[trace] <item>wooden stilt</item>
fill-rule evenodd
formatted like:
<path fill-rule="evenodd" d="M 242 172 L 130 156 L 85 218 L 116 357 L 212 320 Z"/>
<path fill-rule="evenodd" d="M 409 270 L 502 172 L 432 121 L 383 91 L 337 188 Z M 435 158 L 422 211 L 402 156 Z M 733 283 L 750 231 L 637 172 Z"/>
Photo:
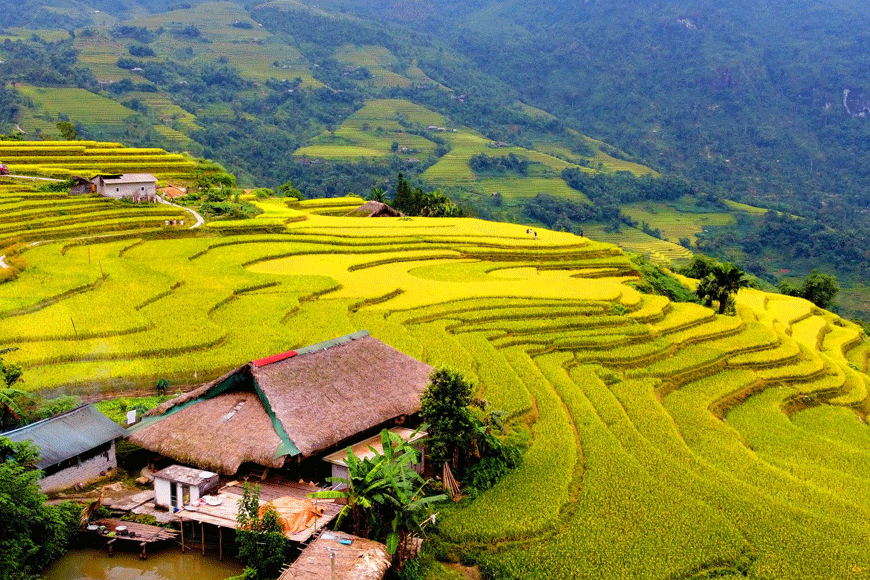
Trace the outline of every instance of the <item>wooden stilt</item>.
<path fill-rule="evenodd" d="M 202 552 L 203 557 L 205 554 L 205 545 L 204 526 L 204 522 L 201 521 L 201 534 Z"/>
<path fill-rule="evenodd" d="M 108 545 L 108 554 L 110 557 L 113 556 L 113 544 L 115 541 L 116 540 L 112 539 L 108 542 L 107 547 Z"/>
<path fill-rule="evenodd" d="M 141 542 L 140 546 L 141 544 L 142 551 L 140 555 L 140 559 L 144 560 L 147 559 L 146 547 L 147 543 L 145 542 Z"/>
<path fill-rule="evenodd" d="M 181 532 L 181 545 L 182 553 L 183 555 L 185 550 L 184 531 L 184 519 L 179 516 Z"/>
<path fill-rule="evenodd" d="M 219 560 L 222 561 L 222 526 L 218 526 L 219 538 Z"/>

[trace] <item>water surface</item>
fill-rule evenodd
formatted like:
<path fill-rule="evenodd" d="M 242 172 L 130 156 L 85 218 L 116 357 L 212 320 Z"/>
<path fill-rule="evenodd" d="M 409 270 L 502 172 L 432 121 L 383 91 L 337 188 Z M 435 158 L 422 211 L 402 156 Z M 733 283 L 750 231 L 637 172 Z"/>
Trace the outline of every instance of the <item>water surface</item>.
<path fill-rule="evenodd" d="M 180 548 L 168 548 L 149 554 L 147 560 L 140 560 L 137 552 L 117 552 L 110 558 L 105 550 L 83 548 L 71 550 L 42 573 L 46 580 L 221 580 L 241 573 L 242 567 L 237 561 L 224 559 L 222 563 L 216 555 L 187 551 L 182 555 Z"/>

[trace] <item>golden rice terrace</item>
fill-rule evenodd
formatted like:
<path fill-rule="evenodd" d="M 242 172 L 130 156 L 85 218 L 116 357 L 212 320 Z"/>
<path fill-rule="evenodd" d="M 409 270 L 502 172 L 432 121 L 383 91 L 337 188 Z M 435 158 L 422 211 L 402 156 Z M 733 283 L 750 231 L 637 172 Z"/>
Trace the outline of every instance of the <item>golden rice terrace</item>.
<path fill-rule="evenodd" d="M 867 359 L 870 345 L 855 327 L 803 300 L 747 290 L 739 293 L 737 317 L 722 317 L 705 308 L 641 294 L 629 285 L 636 275 L 630 262 L 616 247 L 567 234 L 539 230 L 535 241 L 522 226 L 461 219 L 339 218 L 362 202 L 357 199 L 257 202 L 265 212 L 252 221 L 214 222 L 198 233 L 145 227 L 121 237 L 83 237 L 96 200 L 56 194 L 48 210 L 45 196 L 20 185 L 0 186 L 0 208 L 4 212 L 2 254 L 20 273 L 0 286 L 0 348 L 19 347 L 6 360 L 23 366 L 28 390 L 88 393 L 150 388 L 163 376 L 177 384 L 201 382 L 249 360 L 363 329 L 407 354 L 435 366 L 449 364 L 477 378 L 481 396 L 530 429 L 531 439 L 522 466 L 470 503 L 442 513 L 441 535 L 479 554 L 483 567 L 522 579 L 627 578 L 691 578 L 840 579 L 870 577 L 870 431 L 863 420 L 868 394 Z M 150 219 L 127 207 L 104 220 L 148 224 Z"/>

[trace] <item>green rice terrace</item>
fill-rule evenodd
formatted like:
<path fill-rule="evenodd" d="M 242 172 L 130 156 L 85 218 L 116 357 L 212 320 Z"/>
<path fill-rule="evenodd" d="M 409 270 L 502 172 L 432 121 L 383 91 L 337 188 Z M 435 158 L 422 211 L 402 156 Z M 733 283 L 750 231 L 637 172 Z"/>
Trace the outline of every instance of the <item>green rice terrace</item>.
<path fill-rule="evenodd" d="M 187 155 L 170 153 L 158 148 L 129 148 L 117 143 L 86 141 L 2 141 L 0 145 L 0 160 L 9 167 L 10 173 L 59 177 L 78 175 L 89 177 L 98 173 L 118 173 L 149 172 L 162 179 L 191 180 L 197 167 L 197 162 Z"/>
<path fill-rule="evenodd" d="M 857 327 L 800 299 L 749 290 L 739 292 L 736 317 L 719 316 L 707 308 L 640 293 L 630 285 L 637 275 L 630 259 L 612 244 L 540 229 L 535 241 L 524 226 L 459 218 L 341 218 L 362 201 L 357 198 L 301 201 L 270 199 L 256 202 L 264 212 L 251 220 L 212 223 L 195 231 L 161 227 L 173 208 L 113 204 L 92 198 L 49 193 L 4 178 L 0 190 L 3 219 L 0 252 L 18 273 L 0 286 L 0 348 L 18 347 L 4 357 L 22 366 L 27 390 L 105 396 L 138 389 L 151 391 L 156 380 L 165 377 L 177 385 L 202 382 L 246 361 L 363 329 L 396 348 L 433 365 L 449 364 L 477 379 L 479 394 L 531 433 L 523 464 L 488 492 L 441 511 L 440 535 L 502 577 L 528 579 L 609 578 L 694 579 L 708 578 L 821 579 L 867 578 L 870 573 L 870 435 L 866 423 L 870 345 Z M 124 235 L 94 237 L 104 229 Z"/>

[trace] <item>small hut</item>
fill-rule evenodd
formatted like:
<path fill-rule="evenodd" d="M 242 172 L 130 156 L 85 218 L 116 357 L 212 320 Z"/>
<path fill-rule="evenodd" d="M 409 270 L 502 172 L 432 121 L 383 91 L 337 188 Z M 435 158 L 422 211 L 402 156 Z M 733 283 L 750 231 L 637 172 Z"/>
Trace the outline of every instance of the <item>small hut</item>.
<path fill-rule="evenodd" d="M 286 467 L 296 479 L 322 480 L 331 473 L 331 465 L 321 460 L 320 456 L 401 423 L 419 411 L 421 395 L 428 383 L 431 367 L 404 354 L 370 336 L 365 330 L 329 341 L 256 360 L 192 391 L 164 403 L 146 414 L 141 423 L 131 428 L 129 438 L 135 444 L 196 468 L 234 475 L 245 462 L 268 468 Z"/>
<path fill-rule="evenodd" d="M 384 203 L 375 201 L 369 201 L 346 214 L 346 217 L 399 217 L 403 214 Z"/>
<path fill-rule="evenodd" d="M 43 492 L 57 491 L 95 479 L 117 467 L 115 452 L 115 441 L 125 436 L 126 431 L 91 405 L 83 405 L 59 415 L 30 424 L 15 430 L 0 434 L 15 442 L 30 441 L 40 449 L 40 457 L 36 467 L 44 473 L 38 482 Z"/>
<path fill-rule="evenodd" d="M 382 580 L 390 566 L 391 558 L 384 544 L 340 532 L 326 532 L 319 537 L 307 548 L 302 553 L 284 573 L 280 576 L 279 580 Z"/>
<path fill-rule="evenodd" d="M 154 474 L 155 500 L 155 505 L 169 510 L 175 509 L 180 510 L 185 506 L 194 503 L 208 491 L 217 486 L 219 482 L 219 476 L 215 473 L 177 465 L 172 465 Z"/>
<path fill-rule="evenodd" d="M 96 185 L 89 179 L 79 176 L 72 176 L 71 179 L 70 195 L 79 195 L 96 192 Z"/>

